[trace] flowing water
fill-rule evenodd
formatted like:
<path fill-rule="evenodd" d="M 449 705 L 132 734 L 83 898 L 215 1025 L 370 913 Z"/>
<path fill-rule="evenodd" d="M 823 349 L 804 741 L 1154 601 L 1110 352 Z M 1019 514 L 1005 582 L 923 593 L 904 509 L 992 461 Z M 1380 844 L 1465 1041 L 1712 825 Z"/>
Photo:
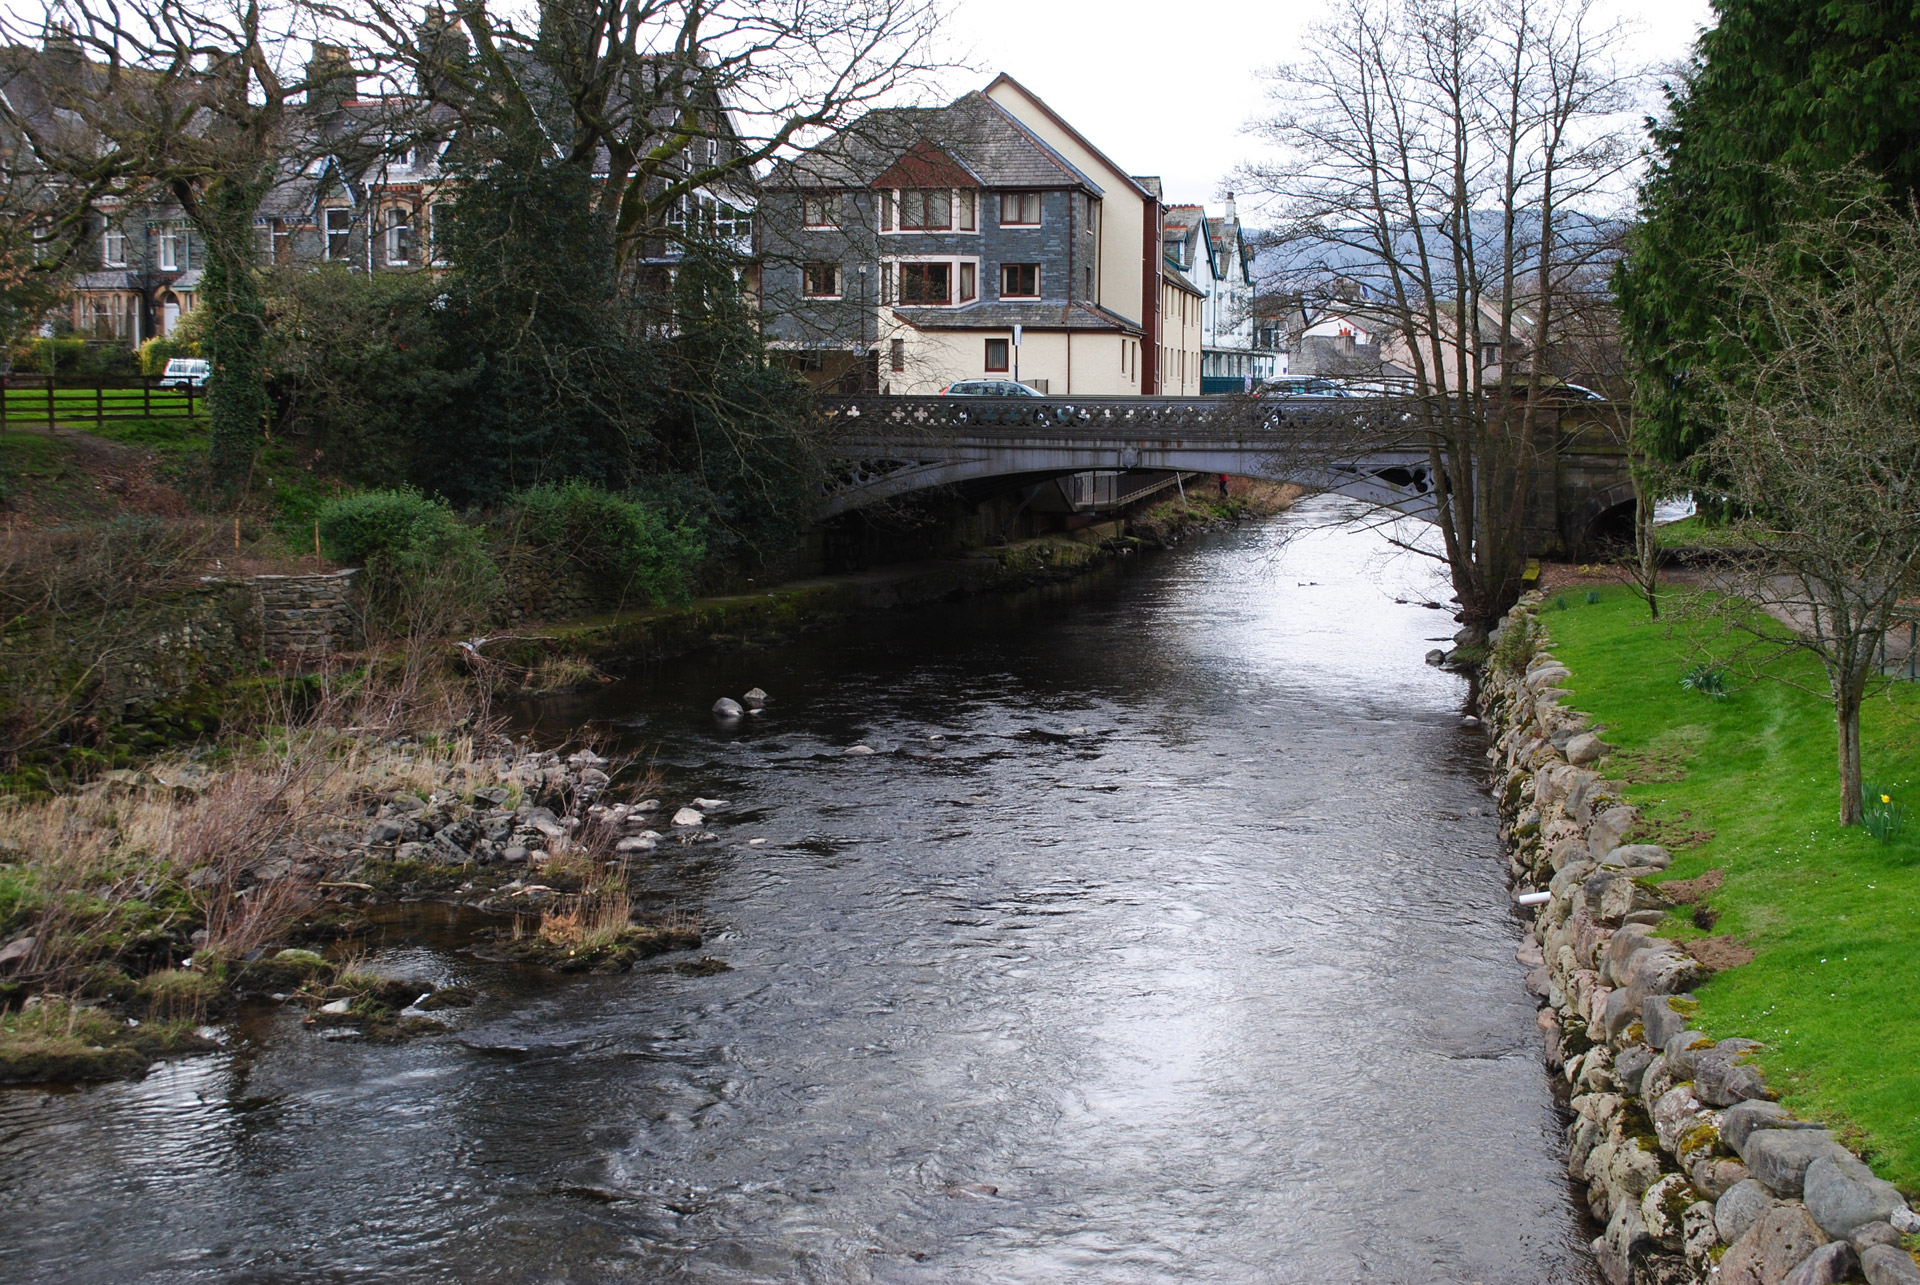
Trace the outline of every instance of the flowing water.
<path fill-rule="evenodd" d="M 1464 684 L 1419 662 L 1452 620 L 1418 602 L 1445 595 L 1423 560 L 1387 557 L 1382 538 L 1335 527 L 1317 505 L 1053 590 L 896 615 L 756 654 L 697 658 L 528 713 L 546 731 L 598 719 L 656 757 L 670 805 L 697 793 L 728 798 L 712 844 L 663 846 L 643 900 L 698 913 L 726 973 L 684 976 L 669 965 L 557 982 L 463 953 L 473 913 L 439 909 L 389 931 L 374 960 L 389 972 L 486 990 L 450 1036 L 382 1047 L 317 1040 L 285 1015 L 257 1013 L 226 1052 L 159 1068 L 144 1082 L 67 1093 L 0 1091 L 0 1278 L 16 1281 L 1355 1282 L 1591 1282 L 1562 1164 L 1557 1116 L 1521 977 L 1477 733 L 1462 726 Z M 776 696 L 766 714 L 724 729 L 704 713 L 713 698 L 758 684 Z"/>

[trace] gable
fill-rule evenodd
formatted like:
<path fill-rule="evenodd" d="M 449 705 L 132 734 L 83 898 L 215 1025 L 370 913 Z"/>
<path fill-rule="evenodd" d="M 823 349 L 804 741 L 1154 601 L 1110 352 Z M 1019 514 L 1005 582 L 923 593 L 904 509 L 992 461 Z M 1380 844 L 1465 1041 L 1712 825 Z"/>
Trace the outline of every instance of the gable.
<path fill-rule="evenodd" d="M 871 186 L 879 189 L 902 188 L 977 188 L 982 186 L 976 177 L 935 144 L 923 140 L 913 144 L 873 180 Z"/>

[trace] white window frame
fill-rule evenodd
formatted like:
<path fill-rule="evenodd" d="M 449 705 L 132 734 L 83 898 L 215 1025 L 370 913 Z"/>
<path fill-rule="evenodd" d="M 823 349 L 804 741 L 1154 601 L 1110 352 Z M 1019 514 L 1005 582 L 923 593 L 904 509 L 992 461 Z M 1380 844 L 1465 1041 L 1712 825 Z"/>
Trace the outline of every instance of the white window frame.
<path fill-rule="evenodd" d="M 127 239 L 124 227 L 109 221 L 103 224 L 101 243 L 101 263 L 104 268 L 123 268 L 127 266 Z"/>
<path fill-rule="evenodd" d="M 424 208 L 424 215 L 426 226 L 426 261 L 431 266 L 439 267 L 446 266 L 448 262 L 443 252 L 443 248 L 438 228 L 440 203 L 436 201 L 427 203 Z"/>
<path fill-rule="evenodd" d="M 895 307 L 937 307 L 956 308 L 978 302 L 979 260 L 977 256 L 951 255 L 911 255 L 883 260 L 881 270 L 885 303 Z M 949 299 L 944 303 L 907 303 L 902 300 L 900 284 L 900 268 L 910 264 L 943 264 L 949 266 Z M 972 298 L 960 298 L 962 264 L 973 269 L 974 293 Z"/>
<path fill-rule="evenodd" d="M 384 226 L 382 230 L 385 266 L 400 267 L 412 266 L 411 234 L 413 229 L 413 217 L 411 209 L 405 206 L 392 206 L 385 211 Z"/>
<path fill-rule="evenodd" d="M 976 235 L 980 232 L 979 193 L 973 188 L 893 188 L 882 191 L 882 209 L 881 230 L 884 235 L 912 236 L 921 235 Z M 905 192 L 937 192 L 943 190 L 948 194 L 948 224 L 942 227 L 908 228 L 901 225 Z"/>
<path fill-rule="evenodd" d="M 185 256 L 180 253 L 180 243 L 181 231 L 177 224 L 168 223 L 161 225 L 158 231 L 156 251 L 156 267 L 162 271 L 185 271 L 184 261 Z"/>
<path fill-rule="evenodd" d="M 344 207 L 329 207 L 322 212 L 323 259 L 327 261 L 339 261 L 352 262 L 351 236 L 354 219 L 352 210 Z M 333 240 L 336 235 L 343 237 L 340 254 L 333 253 Z M 335 215 L 345 215 L 344 224 L 336 228 Z"/>

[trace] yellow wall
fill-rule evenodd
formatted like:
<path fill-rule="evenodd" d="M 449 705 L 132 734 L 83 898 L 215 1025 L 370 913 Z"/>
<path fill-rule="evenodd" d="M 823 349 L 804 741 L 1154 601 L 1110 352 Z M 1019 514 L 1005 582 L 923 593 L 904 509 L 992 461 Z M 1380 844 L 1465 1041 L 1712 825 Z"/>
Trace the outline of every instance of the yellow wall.
<path fill-rule="evenodd" d="M 1019 351 L 1019 377 L 1022 382 L 1045 380 L 1048 396 L 1139 394 L 1138 365 L 1134 358 L 1139 341 L 1133 337 L 1101 332 L 1025 331 Z M 880 381 L 893 394 L 930 395 L 961 379 L 1013 379 L 1013 372 L 987 372 L 984 367 L 987 338 L 1012 338 L 1008 331 L 920 331 L 899 323 L 883 330 Z M 891 369 L 891 340 L 898 338 L 904 343 L 905 371 Z M 1069 339 L 1071 344 L 1071 377 L 1069 381 Z"/>
<path fill-rule="evenodd" d="M 988 96 L 1087 175 L 1104 191 L 1095 217 L 1098 236 L 1098 304 L 1139 324 L 1142 319 L 1143 253 L 1147 204 L 1129 178 L 1055 123 L 1037 103 L 1013 83 L 1002 80 L 989 87 Z M 1158 228 L 1153 241 L 1158 247 Z"/>
<path fill-rule="evenodd" d="M 1162 393 L 1169 396 L 1197 396 L 1200 392 L 1202 333 L 1201 311 L 1203 301 L 1163 278 L 1162 295 L 1162 340 L 1165 347 L 1165 364 Z"/>

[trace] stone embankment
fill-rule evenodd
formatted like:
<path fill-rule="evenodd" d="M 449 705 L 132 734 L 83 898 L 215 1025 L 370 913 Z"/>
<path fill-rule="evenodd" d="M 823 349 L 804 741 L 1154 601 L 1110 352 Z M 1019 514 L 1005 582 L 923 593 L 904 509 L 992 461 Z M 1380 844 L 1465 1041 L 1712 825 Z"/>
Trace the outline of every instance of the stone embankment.
<path fill-rule="evenodd" d="M 1689 1026 L 1697 1006 L 1690 992 L 1710 971 L 1682 942 L 1655 935 L 1671 904 L 1649 878 L 1667 867 L 1672 855 L 1659 845 L 1634 842 L 1638 812 L 1598 769 L 1609 748 L 1586 718 L 1567 707 L 1560 682 L 1571 675 L 1547 650 L 1537 616 L 1541 595 L 1531 594 L 1502 621 L 1481 689 L 1497 796 L 1517 894 L 1547 894 L 1518 956 L 1538 1001 L 1547 1064 L 1571 1086 L 1567 1166 L 1604 1229 L 1592 1248 L 1609 1285 L 1817 1285 L 1863 1279 L 1873 1285 L 1920 1285 L 1920 1271 L 1902 1238 L 1920 1231 L 1920 1220 L 1893 1186 L 1879 1179 L 1820 1123 L 1799 1119 L 1778 1104 L 1749 1056 L 1762 1046 L 1744 1038 L 1714 1039 Z"/>

